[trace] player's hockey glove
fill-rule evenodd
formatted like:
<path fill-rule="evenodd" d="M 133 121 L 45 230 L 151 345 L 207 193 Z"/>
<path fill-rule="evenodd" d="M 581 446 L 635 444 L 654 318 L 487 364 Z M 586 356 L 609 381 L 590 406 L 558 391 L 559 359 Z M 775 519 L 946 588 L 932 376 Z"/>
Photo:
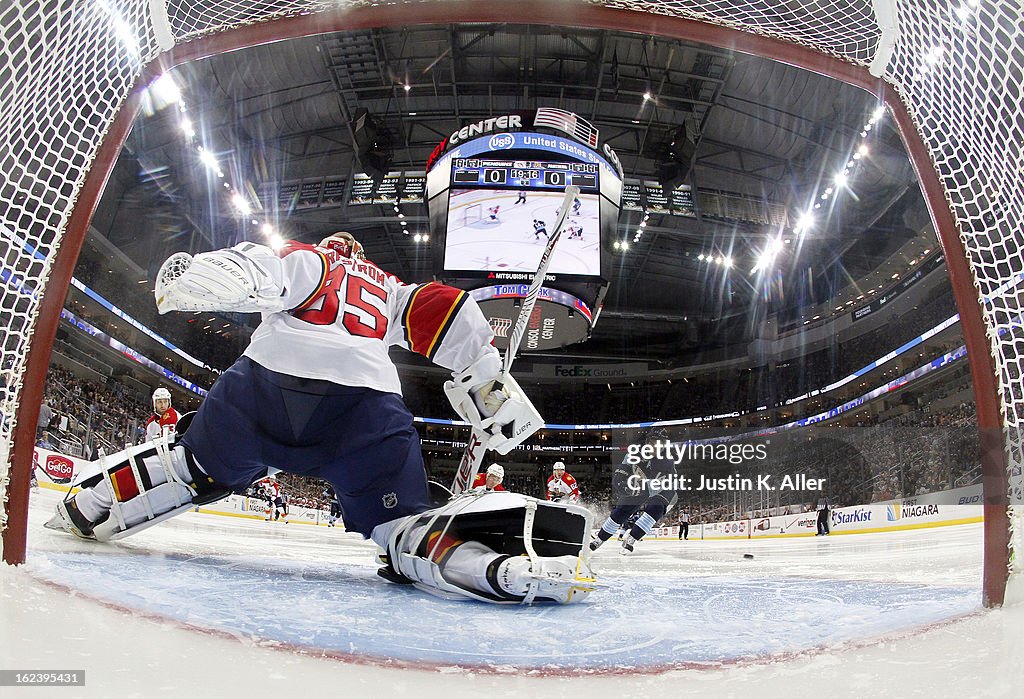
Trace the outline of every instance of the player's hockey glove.
<path fill-rule="evenodd" d="M 511 375 L 501 373 L 501 360 L 497 352 L 491 349 L 462 372 L 453 372 L 453 380 L 445 383 L 445 393 L 457 413 L 464 419 L 487 434 L 484 446 L 504 455 L 542 427 L 542 418 Z"/>

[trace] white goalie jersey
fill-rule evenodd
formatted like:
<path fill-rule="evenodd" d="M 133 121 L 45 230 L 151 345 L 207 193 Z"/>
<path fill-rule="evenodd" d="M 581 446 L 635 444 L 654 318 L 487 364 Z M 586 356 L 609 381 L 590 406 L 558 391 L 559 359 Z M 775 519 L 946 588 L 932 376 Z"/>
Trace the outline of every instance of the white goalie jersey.
<path fill-rule="evenodd" d="M 232 249 L 259 264 L 270 278 L 262 282 L 261 295 L 279 295 L 284 311 L 265 312 L 244 354 L 270 370 L 294 376 L 326 380 L 343 385 L 360 386 L 391 393 L 401 394 L 397 371 L 388 354 L 388 347 L 395 344 L 423 355 L 442 366 L 460 371 L 486 353 L 497 353 L 491 345 L 493 333 L 473 299 L 464 291 L 437 283 L 406 285 L 369 262 L 340 256 L 332 250 L 292 241 L 277 254 L 264 246 L 245 242 Z"/>

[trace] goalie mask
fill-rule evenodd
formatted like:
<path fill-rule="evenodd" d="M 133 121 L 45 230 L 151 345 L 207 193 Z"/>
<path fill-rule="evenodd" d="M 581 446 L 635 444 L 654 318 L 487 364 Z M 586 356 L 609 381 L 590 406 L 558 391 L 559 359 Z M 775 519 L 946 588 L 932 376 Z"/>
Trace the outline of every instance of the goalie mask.
<path fill-rule="evenodd" d="M 337 232 L 323 239 L 319 244 L 320 247 L 326 248 L 334 251 L 342 257 L 360 260 L 365 260 L 366 256 L 363 247 L 354 237 L 351 233 L 345 232 Z"/>

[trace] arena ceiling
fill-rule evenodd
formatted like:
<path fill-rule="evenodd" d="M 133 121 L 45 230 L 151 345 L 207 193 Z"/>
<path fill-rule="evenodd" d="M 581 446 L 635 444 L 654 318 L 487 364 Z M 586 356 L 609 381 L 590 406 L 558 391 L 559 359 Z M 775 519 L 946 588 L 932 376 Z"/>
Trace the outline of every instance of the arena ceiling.
<path fill-rule="evenodd" d="M 312 242 L 335 230 L 350 229 L 364 244 L 371 260 L 409 282 L 432 277 L 430 250 L 413 235 L 428 230 L 425 205 L 404 205 L 400 220 L 390 205 L 330 206 L 281 212 L 268 200 L 263 211 L 240 217 L 219 188 L 226 179 L 257 200 L 268 184 L 363 172 L 354 143 L 352 113 L 364 107 L 393 133 L 393 170 L 420 170 L 439 141 L 463 125 L 490 116 L 547 106 L 573 111 L 593 123 L 618 154 L 628 178 L 653 180 L 667 143 L 682 128 L 696 145 L 688 182 L 697 191 L 695 218 L 653 214 L 639 243 L 631 244 L 643 214 L 622 214 L 618 238 L 632 245 L 625 253 L 604 242 L 615 263 L 604 310 L 591 340 L 565 349 L 567 356 L 651 360 L 673 365 L 684 354 L 747 341 L 768 313 L 798 318 L 802 309 L 827 300 L 840 288 L 867 275 L 916 234 L 928 219 L 914 173 L 894 126 L 883 117 L 865 137 L 861 132 L 877 106 L 872 95 L 813 73 L 760 58 L 693 43 L 611 31 L 504 24 L 459 24 L 354 31 L 283 41 L 191 63 L 173 71 L 196 135 L 183 138 L 180 110 L 154 102 L 133 128 L 94 220 L 94 230 L 150 276 L 171 251 L 211 249 L 262 236 L 251 221 L 270 219 L 285 237 Z M 769 276 L 750 272 L 762 247 L 778 235 L 790 241 Z M 195 143 L 204 143 L 223 165 L 225 177 L 219 180 L 196 157 Z M 831 183 L 863 142 L 871 152 L 857 161 L 844 188 Z M 726 197 L 751 213 L 734 217 L 713 215 L 706 209 Z M 817 222 L 800 236 L 792 233 L 798 216 L 818 202 Z M 732 256 L 733 268 L 699 261 L 701 255 Z M 756 222 L 767 211 L 783 212 L 782 222 Z M 837 190 L 826 201 L 820 197 L 831 186 Z"/>

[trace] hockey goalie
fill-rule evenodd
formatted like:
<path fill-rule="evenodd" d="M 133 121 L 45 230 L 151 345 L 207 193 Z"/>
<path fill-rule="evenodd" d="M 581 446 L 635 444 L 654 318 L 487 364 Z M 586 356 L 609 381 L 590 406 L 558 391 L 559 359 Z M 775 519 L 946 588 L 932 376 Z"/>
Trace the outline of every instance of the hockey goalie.
<path fill-rule="evenodd" d="M 509 493 L 471 492 L 442 503 L 431 501 L 418 438 L 387 348 L 397 344 L 453 371 L 444 389 L 459 415 L 484 432 L 486 448 L 505 454 L 535 432 L 543 422 L 512 376 L 502 372 L 491 329 L 472 297 L 460 290 L 436 282 L 407 286 L 366 259 L 361 246 L 349 233 L 336 233 L 313 245 L 291 242 L 278 252 L 252 242 L 193 256 L 178 252 L 164 263 L 156 281 L 157 310 L 260 312 L 263 318 L 243 356 L 218 378 L 197 413 L 182 417 L 176 433 L 101 459 L 76 495 L 61 502 L 47 526 L 100 542 L 128 536 L 182 511 L 245 489 L 273 468 L 329 481 L 339 498 L 347 528 L 375 541 L 384 551 L 382 577 L 445 596 L 500 603 L 573 602 L 595 589 L 594 577 L 582 555 L 591 525 L 588 510 Z"/>

